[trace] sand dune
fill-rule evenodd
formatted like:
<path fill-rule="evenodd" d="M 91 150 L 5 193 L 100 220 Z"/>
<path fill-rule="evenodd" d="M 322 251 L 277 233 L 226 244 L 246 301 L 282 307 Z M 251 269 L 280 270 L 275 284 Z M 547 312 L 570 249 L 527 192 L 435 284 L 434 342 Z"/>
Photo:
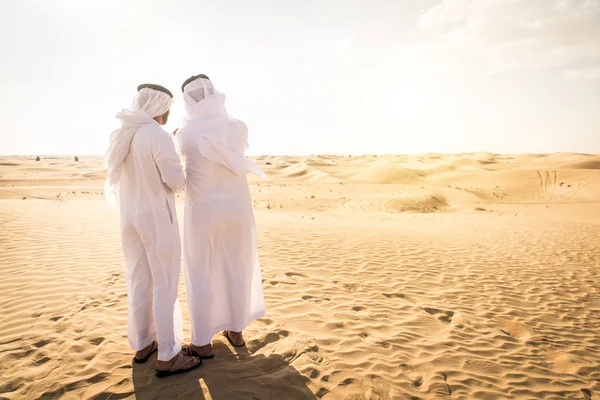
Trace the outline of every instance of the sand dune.
<path fill-rule="evenodd" d="M 588 170 L 586 169 L 596 170 L 600 169 L 600 161 L 594 161 L 596 160 L 592 161 L 589 161 L 577 162 L 569 164 L 564 165 L 563 164 L 562 169 L 581 169 Z"/>
<path fill-rule="evenodd" d="M 594 399 L 600 396 L 600 174 L 600 156 L 577 154 L 478 154 L 347 157 L 328 155 L 302 157 L 266 156 L 255 158 L 271 179 L 250 178 L 256 212 L 267 315 L 247 330 L 248 351 L 236 352 L 221 338 L 215 337 L 216 359 L 190 374 L 159 381 L 153 377 L 153 364 L 132 366 L 126 335 L 127 308 L 118 214 L 107 206 L 102 194 L 105 175 L 100 158 L 20 157 L 0 157 L 0 398 L 17 399 L 87 398 L 326 399 Z M 180 289 L 187 339 L 191 336 L 183 283 Z M 181 221 L 183 194 L 178 196 Z"/>
<path fill-rule="evenodd" d="M 415 172 L 405 168 L 399 167 L 393 164 L 387 163 L 370 166 L 360 171 L 355 171 L 345 176 L 347 180 L 355 182 L 376 184 L 381 183 L 392 183 L 413 185 L 421 183 L 422 177 Z"/>

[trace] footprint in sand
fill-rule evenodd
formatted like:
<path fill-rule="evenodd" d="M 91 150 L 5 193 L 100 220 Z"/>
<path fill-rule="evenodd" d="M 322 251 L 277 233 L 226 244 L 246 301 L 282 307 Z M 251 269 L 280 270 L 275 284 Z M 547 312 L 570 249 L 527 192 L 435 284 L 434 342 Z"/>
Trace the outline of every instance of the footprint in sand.
<path fill-rule="evenodd" d="M 273 286 L 284 285 L 295 285 L 298 283 L 294 282 L 289 282 L 273 280 L 268 282 Z"/>
<path fill-rule="evenodd" d="M 35 361 L 34 363 L 37 367 L 38 366 L 45 364 L 47 362 L 53 360 L 49 357 L 44 357 L 40 359 Z M 1 396 L 0 399 L 2 399 Z"/>
<path fill-rule="evenodd" d="M 372 384 L 370 390 L 372 397 L 368 398 L 391 399 L 390 393 L 392 390 L 392 385 L 385 379 L 377 377 L 373 377 Z M 359 384 L 359 380 L 355 380 L 355 384 Z M 411 399 L 415 399 L 415 397 L 408 397 Z"/>
<path fill-rule="evenodd" d="M 447 324 L 452 322 L 453 316 L 456 314 L 452 311 L 450 311 L 433 308 L 424 308 L 424 312 L 425 311 L 429 314 L 435 317 L 440 321 Z"/>
<path fill-rule="evenodd" d="M 413 381 L 412 385 L 416 388 L 420 388 L 421 387 L 423 383 L 423 378 L 419 376 Z"/>
<path fill-rule="evenodd" d="M 310 301 L 315 303 L 319 303 L 323 301 L 330 301 L 330 298 L 325 298 L 321 299 L 314 296 L 309 295 L 305 295 L 301 297 L 301 298 L 306 301 Z"/>
<path fill-rule="evenodd" d="M 348 378 L 338 384 L 338 386 L 347 386 L 353 384 L 357 382 L 357 380 L 352 378 Z"/>
<path fill-rule="evenodd" d="M 394 346 L 388 341 L 377 341 L 379 342 L 375 342 L 375 345 L 382 348 L 386 349 L 390 349 Z"/>
<path fill-rule="evenodd" d="M 98 301 L 93 301 L 88 303 L 87 303 L 83 305 L 80 309 L 80 311 L 82 311 L 86 310 L 91 307 L 94 308 L 96 308 L 100 306 L 102 304 Z"/>
<path fill-rule="evenodd" d="M 49 339 L 43 339 L 45 340 L 41 340 L 35 343 L 33 343 L 33 347 L 34 346 L 39 349 L 45 346 L 52 341 Z"/>
<path fill-rule="evenodd" d="M 585 400 L 592 400 L 592 394 L 591 390 L 587 389 L 581 389 L 581 391 L 583 395 Z"/>
<path fill-rule="evenodd" d="M 359 284 L 342 284 L 342 287 L 347 290 L 356 290 L 361 287 L 360 286 Z"/>
<path fill-rule="evenodd" d="M 91 343 L 97 346 L 101 344 L 105 339 L 103 337 L 100 337 L 93 339 L 89 341 Z"/>
<path fill-rule="evenodd" d="M 388 298 L 399 298 L 406 299 L 406 297 L 404 294 L 400 293 L 382 293 L 383 295 L 384 296 Z"/>
<path fill-rule="evenodd" d="M 291 272 L 284 273 L 288 278 L 296 280 L 297 279 L 302 278 L 306 278 L 307 276 L 303 274 Z"/>
<path fill-rule="evenodd" d="M 436 375 L 432 377 L 432 380 L 428 388 L 429 393 L 433 394 L 437 398 L 442 397 L 446 398 L 452 395 L 452 390 L 450 386 L 447 381 L 448 378 L 446 373 L 439 371 Z"/>
<path fill-rule="evenodd" d="M 343 323 L 339 322 L 332 322 L 334 323 L 330 323 L 326 324 L 326 328 L 329 329 L 333 329 L 331 330 L 338 329 L 344 329 L 345 327 L 345 325 Z"/>
<path fill-rule="evenodd" d="M 570 354 L 566 353 L 553 351 L 554 352 L 548 352 L 548 356 L 552 363 L 556 372 L 577 375 L 580 368 L 584 367 L 588 364 L 585 360 Z"/>
<path fill-rule="evenodd" d="M 513 321 L 501 321 L 501 329 L 503 333 L 514 338 L 522 340 L 527 340 L 531 338 L 534 334 L 534 329 L 522 323 L 517 322 Z"/>

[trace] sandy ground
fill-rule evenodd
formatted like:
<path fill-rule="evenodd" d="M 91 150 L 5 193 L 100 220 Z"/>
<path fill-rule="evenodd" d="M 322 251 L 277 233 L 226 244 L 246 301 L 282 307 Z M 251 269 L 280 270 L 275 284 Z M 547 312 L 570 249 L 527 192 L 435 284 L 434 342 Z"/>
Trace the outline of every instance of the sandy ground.
<path fill-rule="evenodd" d="M 575 154 L 503 155 L 480 153 L 462 155 L 258 157 L 272 181 L 252 180 L 268 316 L 247 329 L 248 351 L 236 352 L 220 337 L 214 338 L 217 358 L 192 373 L 160 380 L 153 377 L 154 356 L 148 364 L 132 366 L 126 335 L 127 312 L 123 262 L 117 211 L 108 207 L 102 196 L 104 173 L 99 158 L 83 157 L 77 162 L 70 158 L 0 157 L 0 399 L 79 398 L 309 399 L 589 399 L 600 398 L 600 156 Z M 180 286 L 188 341 L 190 336 L 184 284 Z M 179 195 L 179 220 L 184 215 Z"/>

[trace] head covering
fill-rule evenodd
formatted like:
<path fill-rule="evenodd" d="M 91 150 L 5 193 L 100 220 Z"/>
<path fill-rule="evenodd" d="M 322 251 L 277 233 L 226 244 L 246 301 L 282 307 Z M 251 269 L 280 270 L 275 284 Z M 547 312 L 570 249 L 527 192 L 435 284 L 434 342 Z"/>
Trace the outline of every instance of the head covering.
<path fill-rule="evenodd" d="M 245 153 L 247 146 L 247 129 L 244 123 L 229 116 L 224 105 L 226 97 L 223 93 L 217 91 L 210 80 L 203 78 L 199 78 L 184 85 L 184 90 L 183 94 L 186 113 L 182 126 L 179 130 L 176 137 L 182 147 L 190 145 L 198 149 L 202 156 L 212 161 L 223 165 L 236 174 L 241 175 L 248 173 L 252 173 L 267 179 L 266 175 L 257 164 L 247 159 Z M 235 132 L 236 128 L 240 132 Z"/>
<path fill-rule="evenodd" d="M 110 204 L 114 205 L 123 163 L 128 154 L 131 143 L 135 133 L 139 127 L 150 124 L 158 124 L 153 118 L 165 114 L 173 104 L 172 95 L 167 89 L 157 85 L 147 84 L 140 85 L 139 90 L 133 101 L 131 109 L 124 109 L 115 116 L 121 121 L 121 128 L 113 131 L 110 137 L 110 145 L 105 157 L 104 164 L 108 171 L 108 174 L 105 185 L 105 194 Z M 158 90 L 150 86 L 163 88 Z"/>
<path fill-rule="evenodd" d="M 186 85 L 191 82 L 199 78 L 204 78 L 202 79 L 210 80 L 210 79 L 207 75 L 203 74 L 197 74 L 199 75 L 194 75 L 184 81 L 181 87 L 182 94 L 183 93 Z"/>
<path fill-rule="evenodd" d="M 170 90 L 160 85 L 153 84 L 149 83 L 145 83 L 140 85 L 137 87 L 138 93 L 141 89 L 146 88 L 148 88 L 166 93 L 170 98 L 173 98 L 173 95 Z"/>

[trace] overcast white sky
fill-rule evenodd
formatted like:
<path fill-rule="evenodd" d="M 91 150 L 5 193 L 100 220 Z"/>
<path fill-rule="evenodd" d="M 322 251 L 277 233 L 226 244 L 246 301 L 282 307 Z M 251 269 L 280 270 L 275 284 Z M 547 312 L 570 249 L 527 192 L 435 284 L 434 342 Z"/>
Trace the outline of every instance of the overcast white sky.
<path fill-rule="evenodd" d="M 503 152 L 600 152 L 600 0 L 447 0 L 345 1 L 109 0 L 0 0 L 0 103 L 3 126 L 0 132 L 0 154 L 104 154 L 110 132 L 119 126 L 114 114 L 130 104 L 139 83 L 150 82 L 166 85 L 175 93 L 176 102 L 167 129 L 175 129 L 183 117 L 180 83 L 192 74 L 206 73 L 227 97 L 230 114 L 247 122 L 250 130 L 251 154 L 366 153 L 402 153 L 482 151 Z"/>

